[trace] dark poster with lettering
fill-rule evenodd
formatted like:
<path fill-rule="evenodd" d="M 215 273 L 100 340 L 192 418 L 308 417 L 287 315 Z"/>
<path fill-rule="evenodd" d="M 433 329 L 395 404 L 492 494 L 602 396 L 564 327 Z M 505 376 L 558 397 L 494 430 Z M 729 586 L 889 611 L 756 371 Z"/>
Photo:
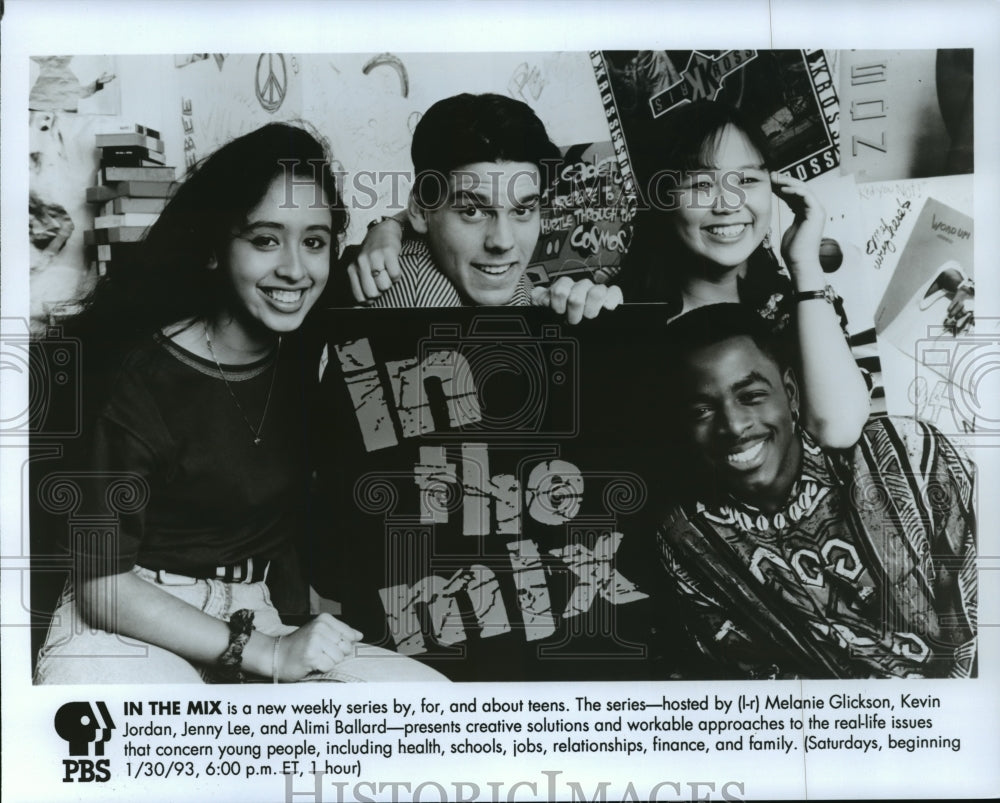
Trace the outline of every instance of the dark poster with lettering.
<path fill-rule="evenodd" d="M 771 147 L 775 168 L 805 181 L 839 166 L 839 106 L 834 81 L 823 50 L 754 50 L 600 51 L 591 56 L 613 139 L 618 131 L 624 139 L 626 161 L 655 158 L 655 154 L 636 154 L 640 142 L 656 142 L 658 131 L 666 129 L 672 111 L 687 103 L 701 99 L 718 100 L 739 108 L 753 124 L 758 125 Z"/>
<path fill-rule="evenodd" d="M 634 189 L 625 181 L 618 158 L 609 141 L 574 145 L 563 149 L 563 161 L 549 183 L 541 214 L 541 233 L 527 274 L 534 285 L 546 285 L 562 276 L 603 281 L 617 273 L 622 257 L 632 241 L 636 208 Z"/>
<path fill-rule="evenodd" d="M 342 618 L 365 633 L 365 640 L 426 661 L 453 679 L 509 681 L 648 678 L 655 674 L 649 645 L 656 573 L 652 523 L 663 511 L 662 474 L 668 447 L 660 434 L 656 384 L 656 334 L 663 326 L 660 309 L 638 306 L 569 328 L 546 310 L 336 310 L 326 313 L 320 439 L 323 456 L 317 491 L 325 520 L 305 551 L 314 588 L 343 604 Z"/>

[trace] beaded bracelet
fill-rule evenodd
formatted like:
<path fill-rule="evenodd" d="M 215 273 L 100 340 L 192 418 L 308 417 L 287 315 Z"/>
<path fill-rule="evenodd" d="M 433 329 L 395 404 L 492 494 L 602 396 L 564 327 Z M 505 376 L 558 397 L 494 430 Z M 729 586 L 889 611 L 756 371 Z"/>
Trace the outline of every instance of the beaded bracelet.
<path fill-rule="evenodd" d="M 232 614 L 228 624 L 230 632 L 229 643 L 226 649 L 217 660 L 216 674 L 218 682 L 241 683 L 245 681 L 245 675 L 242 669 L 243 650 L 253 631 L 254 612 L 249 609 L 240 609 Z"/>

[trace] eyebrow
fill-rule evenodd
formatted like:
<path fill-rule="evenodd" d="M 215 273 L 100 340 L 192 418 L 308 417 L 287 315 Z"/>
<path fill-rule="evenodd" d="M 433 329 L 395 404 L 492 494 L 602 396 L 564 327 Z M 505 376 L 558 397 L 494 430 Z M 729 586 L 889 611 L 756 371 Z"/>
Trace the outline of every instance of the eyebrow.
<path fill-rule="evenodd" d="M 529 206 L 539 202 L 541 198 L 541 194 L 536 192 L 522 198 L 515 199 L 515 204 L 519 206 Z"/>
<path fill-rule="evenodd" d="M 758 383 L 762 383 L 772 388 L 771 382 L 763 375 L 756 371 L 752 371 L 742 379 L 732 384 L 730 388 L 734 393 L 744 389 L 749 386 Z"/>
<path fill-rule="evenodd" d="M 773 387 L 770 381 L 763 375 L 756 371 L 752 371 L 745 376 L 730 385 L 730 392 L 737 393 L 757 383 L 762 383 L 769 387 Z M 691 394 L 685 403 L 690 404 L 700 404 L 713 401 L 714 397 L 705 393 L 701 393 L 696 391 Z"/>
<path fill-rule="evenodd" d="M 473 189 L 461 189 L 452 193 L 452 206 L 459 206 L 466 201 L 471 202 L 479 206 L 490 208 L 494 206 L 494 201 L 498 199 L 489 193 Z M 531 194 L 524 197 L 513 199 L 513 206 L 523 207 L 532 205 L 540 201 L 541 194 L 537 192 L 532 192 Z"/>
<path fill-rule="evenodd" d="M 734 167 L 725 168 L 715 165 L 701 165 L 690 168 L 684 172 L 687 174 L 701 172 L 717 172 L 721 170 L 726 170 L 727 172 L 754 171 L 766 172 L 767 168 L 765 164 L 750 164 Z"/>
<path fill-rule="evenodd" d="M 273 221 L 262 220 L 258 221 L 253 221 L 248 223 L 239 229 L 240 234 L 252 231 L 259 228 L 265 228 L 281 230 L 286 230 L 286 225 Z M 315 224 L 307 227 L 305 231 L 322 231 L 328 233 L 332 233 L 332 226 L 325 224 Z"/>

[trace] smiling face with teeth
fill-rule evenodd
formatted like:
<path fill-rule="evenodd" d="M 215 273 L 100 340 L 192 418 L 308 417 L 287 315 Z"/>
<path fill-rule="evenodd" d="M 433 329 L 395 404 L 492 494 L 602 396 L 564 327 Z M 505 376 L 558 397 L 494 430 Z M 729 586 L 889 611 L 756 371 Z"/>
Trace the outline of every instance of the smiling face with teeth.
<path fill-rule="evenodd" d="M 677 208 L 670 213 L 669 218 L 681 244 L 696 257 L 703 268 L 712 276 L 733 269 L 743 269 L 750 256 L 763 240 L 770 226 L 772 207 L 772 194 L 769 174 L 762 155 L 745 134 L 729 123 L 715 138 L 715 147 L 703 160 L 707 163 L 703 167 L 685 172 L 676 195 Z"/>
<path fill-rule="evenodd" d="M 798 389 L 791 371 L 784 370 L 748 336 L 740 335 L 695 349 L 685 356 L 683 373 L 685 428 L 696 458 L 734 498 L 770 512 L 781 507 L 800 471 L 802 443 L 794 430 L 792 411 L 798 409 Z"/>
<path fill-rule="evenodd" d="M 261 201 L 248 212 L 246 221 L 232 237 L 223 261 L 216 268 L 227 271 L 230 289 L 230 301 L 224 319 L 216 322 L 217 331 L 226 332 L 226 337 L 235 348 L 241 335 L 246 345 L 258 345 L 280 334 L 297 330 L 328 281 L 333 237 L 331 212 L 327 195 L 319 186 L 289 175 L 274 178 Z"/>
<path fill-rule="evenodd" d="M 467 302 L 482 306 L 501 306 L 509 303 L 517 290 L 536 245 L 540 232 L 540 173 L 537 166 L 528 162 L 475 162 L 450 171 L 446 197 L 436 208 L 425 208 L 411 197 L 409 216 L 411 224 L 418 233 L 425 234 L 437 269 L 446 275 Z"/>

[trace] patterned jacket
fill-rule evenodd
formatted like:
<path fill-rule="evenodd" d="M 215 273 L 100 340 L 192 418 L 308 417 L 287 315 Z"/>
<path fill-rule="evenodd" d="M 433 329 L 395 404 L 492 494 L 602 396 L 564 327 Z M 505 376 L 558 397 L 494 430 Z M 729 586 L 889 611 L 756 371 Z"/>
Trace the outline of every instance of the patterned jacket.
<path fill-rule="evenodd" d="M 658 533 L 659 552 L 683 617 L 683 626 L 702 654 L 725 676 L 853 678 L 899 676 L 974 676 L 977 591 L 975 559 L 974 468 L 968 458 L 929 424 L 905 418 L 879 418 L 868 424 L 855 448 L 826 452 L 803 434 L 803 467 L 785 508 L 770 516 L 732 499 L 697 500 L 675 508 Z"/>

